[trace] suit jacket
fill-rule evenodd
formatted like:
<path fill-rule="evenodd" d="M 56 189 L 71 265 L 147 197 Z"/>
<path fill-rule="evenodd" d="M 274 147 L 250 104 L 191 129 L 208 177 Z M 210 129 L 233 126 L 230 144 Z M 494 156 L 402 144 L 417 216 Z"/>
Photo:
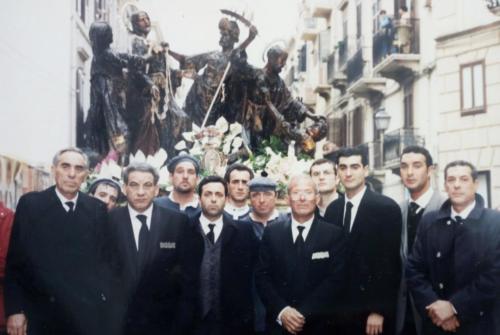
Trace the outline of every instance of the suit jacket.
<path fill-rule="evenodd" d="M 105 334 L 109 333 L 110 284 L 111 280 L 106 246 L 110 237 L 107 221 L 107 211 L 104 203 L 83 193 L 79 193 L 74 214 L 66 212 L 55 192 L 55 186 L 44 191 L 27 193 L 21 197 L 17 206 L 7 260 L 5 284 L 6 316 L 24 312 L 28 320 L 28 334 Z"/>
<path fill-rule="evenodd" d="M 291 225 L 291 218 L 284 222 L 280 222 L 266 227 L 262 240 L 256 274 L 256 282 L 259 294 L 266 307 L 268 329 L 272 333 L 281 334 L 284 330 L 276 321 L 279 314 L 285 307 L 290 306 L 295 308 L 306 318 L 306 322 L 303 334 L 321 334 L 325 332 L 325 325 L 329 315 L 333 313 L 333 306 L 338 300 L 338 295 L 342 289 L 344 281 L 344 273 L 345 241 L 342 229 L 327 223 L 315 216 L 305 242 L 306 260 L 306 267 L 297 271 L 306 271 L 300 283 L 295 283 L 298 279 L 297 274 L 295 250 Z M 292 284 L 302 288 L 300 291 L 292 290 Z"/>
<path fill-rule="evenodd" d="M 460 325 L 456 334 L 475 334 L 488 335 L 499 334 L 500 300 L 500 212 L 484 208 L 484 200 L 476 194 L 476 206 L 462 225 L 454 224 L 450 218 L 451 203 L 448 199 L 439 210 L 424 215 L 420 224 L 412 254 L 408 258 L 406 273 L 408 284 L 418 310 L 423 320 L 423 334 L 446 334 L 433 325 L 424 308 L 439 299 L 451 301 L 456 310 Z"/>
<path fill-rule="evenodd" d="M 250 224 L 244 223 L 235 223 L 228 215 L 223 215 L 223 227 L 219 239 L 221 239 L 220 282 L 220 299 L 222 334 L 226 335 L 243 334 L 253 334 L 254 320 L 254 307 L 252 291 L 253 276 L 258 250 L 258 240 L 254 233 Z M 194 234 L 190 244 L 190 249 L 196 260 L 199 271 L 204 251 L 204 243 L 198 215 L 191 220 L 191 228 Z M 201 319 L 198 299 L 197 310 L 197 319 Z M 191 289 L 199 292 L 199 283 Z"/>
<path fill-rule="evenodd" d="M 404 271 L 407 260 L 408 250 L 408 229 L 407 225 L 408 215 L 408 200 L 404 200 L 398 204 L 401 208 L 402 216 L 401 249 L 400 251 L 402 263 L 402 275 L 398 297 L 396 321 L 396 333 L 399 334 L 402 332 L 404 326 L 406 313 L 408 291 L 406 283 L 406 278 L 404 274 Z M 426 214 L 439 209 L 446 199 L 443 194 L 437 190 L 435 190 L 424 212 Z M 422 335 L 421 324 L 421 320 L 415 308 L 413 311 L 414 319 L 416 323 L 417 333 Z"/>
<path fill-rule="evenodd" d="M 342 313 L 348 317 L 355 316 L 361 316 L 363 320 L 370 313 L 374 312 L 384 316 L 384 333 L 390 334 L 394 332 L 394 318 L 396 310 L 397 295 L 401 276 L 401 262 L 399 253 L 401 240 L 401 212 L 396 202 L 385 196 L 375 193 L 367 188 L 363 196 L 353 223 L 352 229 L 347 238 L 347 287 L 343 296 Z M 343 221 L 345 197 L 336 200 L 328 207 L 325 216 L 325 220 L 342 227 Z"/>
<path fill-rule="evenodd" d="M 192 314 L 189 309 L 194 303 L 194 295 L 188 295 L 195 280 L 195 274 L 190 265 L 186 247 L 188 239 L 189 229 L 187 216 L 178 212 L 153 205 L 149 239 L 149 248 L 144 267 L 139 270 L 138 263 L 138 254 L 128 207 L 117 208 L 110 213 L 110 221 L 119 260 L 120 287 L 124 288 L 120 295 L 125 299 L 123 306 L 126 306 L 124 324 L 126 334 L 170 334 L 180 331 Z"/>

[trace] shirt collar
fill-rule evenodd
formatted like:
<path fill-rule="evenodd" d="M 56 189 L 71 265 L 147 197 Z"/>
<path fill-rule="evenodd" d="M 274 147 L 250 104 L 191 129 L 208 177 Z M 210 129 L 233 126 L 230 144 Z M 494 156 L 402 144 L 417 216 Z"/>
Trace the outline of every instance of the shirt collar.
<path fill-rule="evenodd" d="M 79 194 L 78 191 L 73 199 L 69 199 L 64 196 L 61 194 L 56 185 L 55 190 L 56 194 L 63 206 L 66 210 L 69 210 L 69 208 L 67 204 L 65 203 L 70 201 L 74 203 L 73 211 L 74 209 L 75 211 L 77 204 L 77 202 Z"/>
<path fill-rule="evenodd" d="M 468 217 L 476 205 L 476 201 L 474 200 L 471 204 L 466 207 L 461 213 L 457 213 L 454 209 L 452 205 L 451 208 L 451 218 L 453 219 L 457 216 L 459 216 L 464 220 Z"/>
<path fill-rule="evenodd" d="M 365 185 L 363 189 L 351 199 L 348 198 L 347 194 L 345 194 L 345 203 L 350 202 L 352 203 L 354 207 L 358 207 L 366 191 L 367 187 Z"/>
<path fill-rule="evenodd" d="M 136 218 L 138 214 L 139 215 L 144 215 L 148 218 L 148 222 L 149 222 L 151 217 L 152 217 L 153 205 L 152 203 L 145 211 L 141 212 L 139 212 L 132 208 L 129 203 L 128 207 L 129 213 L 131 218 Z"/>
<path fill-rule="evenodd" d="M 229 202 L 226 202 L 224 210 L 233 216 L 238 216 L 238 217 L 245 214 L 249 212 L 250 208 L 247 203 L 241 207 L 237 207 L 233 205 Z"/>
<path fill-rule="evenodd" d="M 299 226 L 304 227 L 302 234 L 304 241 L 306 240 L 308 233 L 310 230 L 312 223 L 314 220 L 314 216 L 313 214 L 312 218 L 307 221 L 303 223 L 301 223 L 297 222 L 293 216 L 292 212 L 291 216 L 292 236 L 293 234 L 294 242 L 298 234 L 298 228 Z"/>
<path fill-rule="evenodd" d="M 196 197 L 196 193 L 192 201 L 185 204 L 186 205 L 182 205 L 173 199 L 173 192 L 171 192 L 168 196 L 171 201 L 179 205 L 179 209 L 182 211 L 183 211 L 188 207 L 197 208 L 199 205 L 199 200 L 197 196 Z"/>
<path fill-rule="evenodd" d="M 431 186 L 424 194 L 423 194 L 418 198 L 415 200 L 411 199 L 411 197 L 410 196 L 409 203 L 413 202 L 417 204 L 420 208 L 426 208 L 428 205 L 433 195 L 434 191 Z"/>
<path fill-rule="evenodd" d="M 223 224 L 223 215 L 220 216 L 217 220 L 213 221 L 212 221 L 205 217 L 203 213 L 201 213 L 199 221 L 203 228 L 204 227 L 208 227 L 208 224 L 212 223 L 216 225 L 217 226 L 222 226 Z"/>
<path fill-rule="evenodd" d="M 274 209 L 273 213 L 271 215 L 266 222 L 266 223 L 271 221 L 274 220 L 279 217 L 279 213 L 280 214 L 278 210 Z M 261 222 L 255 218 L 252 211 L 249 215 L 251 219 L 252 220 L 256 222 Z"/>

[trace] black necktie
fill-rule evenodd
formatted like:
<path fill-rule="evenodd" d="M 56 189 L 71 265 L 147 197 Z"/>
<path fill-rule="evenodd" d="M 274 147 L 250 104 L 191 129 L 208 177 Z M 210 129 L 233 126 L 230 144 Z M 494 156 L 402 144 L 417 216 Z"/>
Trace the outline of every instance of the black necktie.
<path fill-rule="evenodd" d="M 146 255 L 148 247 L 149 237 L 149 230 L 147 226 L 147 216 L 145 215 L 140 214 L 136 216 L 137 218 L 141 223 L 141 228 L 139 233 L 138 244 L 138 258 L 140 267 L 141 269 L 144 264 Z"/>
<path fill-rule="evenodd" d="M 462 217 L 458 215 L 454 217 L 455 222 L 458 224 L 463 224 L 464 221 Z"/>
<path fill-rule="evenodd" d="M 343 225 L 344 228 L 347 233 L 350 233 L 351 229 L 351 210 L 353 206 L 353 204 L 352 203 L 348 201 L 346 204 L 346 208 L 345 213 Z"/>
<path fill-rule="evenodd" d="M 413 202 L 410 202 L 409 207 L 409 213 L 412 217 L 413 216 L 417 215 L 417 213 L 420 207 L 417 203 Z"/>
<path fill-rule="evenodd" d="M 69 207 L 69 210 L 66 212 L 70 213 L 73 213 L 74 211 L 74 202 L 70 201 L 68 201 L 64 203 Z"/>
<path fill-rule="evenodd" d="M 299 226 L 301 225 L 297 226 L 298 231 L 298 235 L 295 241 L 295 246 L 297 254 L 297 255 L 300 259 L 303 255 L 304 246 L 305 242 L 302 234 L 305 228 L 304 226 Z"/>
<path fill-rule="evenodd" d="M 206 235 L 209 241 L 213 244 L 215 243 L 215 239 L 214 230 L 215 224 L 213 223 L 209 223 L 208 226 L 210 230 Z"/>

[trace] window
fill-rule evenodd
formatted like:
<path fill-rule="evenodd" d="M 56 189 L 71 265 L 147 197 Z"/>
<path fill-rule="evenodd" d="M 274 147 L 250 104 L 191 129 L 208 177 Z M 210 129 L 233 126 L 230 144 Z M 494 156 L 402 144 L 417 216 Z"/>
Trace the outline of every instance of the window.
<path fill-rule="evenodd" d="M 305 72 L 307 69 L 307 46 L 305 43 L 299 51 L 298 59 L 299 63 L 298 70 L 300 72 Z"/>
<path fill-rule="evenodd" d="M 359 107 L 354 110 L 352 118 L 353 129 L 352 138 L 352 145 L 355 146 L 359 145 L 363 143 L 363 112 L 362 107 Z"/>
<path fill-rule="evenodd" d="M 356 6 L 356 36 L 357 46 L 358 50 L 361 46 L 362 34 L 362 4 L 360 0 Z"/>
<path fill-rule="evenodd" d="M 485 206 L 486 206 L 491 209 L 491 188 L 490 171 L 478 171 L 478 188 L 477 193 L 481 195 L 483 198 L 485 202 Z"/>
<path fill-rule="evenodd" d="M 486 101 L 484 65 L 484 61 L 469 64 L 461 65 L 460 70 L 461 98 L 461 105 L 462 115 L 465 115 L 486 112 Z"/>
<path fill-rule="evenodd" d="M 95 0 L 94 12 L 94 16 L 96 21 L 109 21 L 108 11 L 107 8 L 106 4 L 107 0 Z"/>
<path fill-rule="evenodd" d="M 84 140 L 84 119 L 85 115 L 84 106 L 84 96 L 85 92 L 84 88 L 85 82 L 85 76 L 82 68 L 78 68 L 76 72 L 76 97 L 75 102 L 76 106 L 76 143 L 78 147 L 82 147 L 85 145 Z"/>
<path fill-rule="evenodd" d="M 86 17 L 87 4 L 87 0 L 76 0 L 76 11 L 78 14 L 82 22 L 85 23 Z"/>
<path fill-rule="evenodd" d="M 413 86 L 410 82 L 410 84 L 404 85 L 404 128 L 412 128 L 414 125 L 413 101 Z"/>

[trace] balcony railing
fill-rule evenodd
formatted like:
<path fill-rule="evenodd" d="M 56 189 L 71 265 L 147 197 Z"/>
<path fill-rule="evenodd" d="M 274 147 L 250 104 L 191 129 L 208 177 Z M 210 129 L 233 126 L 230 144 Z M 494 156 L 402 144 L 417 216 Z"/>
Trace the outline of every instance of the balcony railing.
<path fill-rule="evenodd" d="M 488 9 L 494 9 L 500 7 L 500 0 L 486 0 L 486 2 Z"/>
<path fill-rule="evenodd" d="M 403 150 L 407 147 L 413 145 L 417 145 L 424 146 L 424 139 L 418 135 L 415 129 L 406 129 L 402 128 L 394 131 L 389 132 L 384 135 L 384 148 L 383 152 L 384 162 L 385 167 L 391 168 L 395 167 L 399 165 L 399 160 Z"/>
<path fill-rule="evenodd" d="M 347 63 L 346 69 L 347 81 L 348 85 L 350 85 L 360 78 L 361 78 L 363 74 L 364 62 L 362 53 L 362 49 L 358 49 L 355 54 L 351 57 L 349 59 Z"/>
<path fill-rule="evenodd" d="M 339 61 L 339 68 L 342 68 L 346 62 L 347 61 L 348 49 L 348 38 L 346 37 L 341 41 L 340 41 L 338 45 Z"/>
<path fill-rule="evenodd" d="M 407 20 L 395 21 L 395 22 L 392 28 L 382 29 L 378 30 L 373 36 L 373 65 L 375 66 L 381 62 L 386 57 L 391 54 L 416 54 L 420 53 L 419 36 L 419 19 L 409 19 Z"/>

